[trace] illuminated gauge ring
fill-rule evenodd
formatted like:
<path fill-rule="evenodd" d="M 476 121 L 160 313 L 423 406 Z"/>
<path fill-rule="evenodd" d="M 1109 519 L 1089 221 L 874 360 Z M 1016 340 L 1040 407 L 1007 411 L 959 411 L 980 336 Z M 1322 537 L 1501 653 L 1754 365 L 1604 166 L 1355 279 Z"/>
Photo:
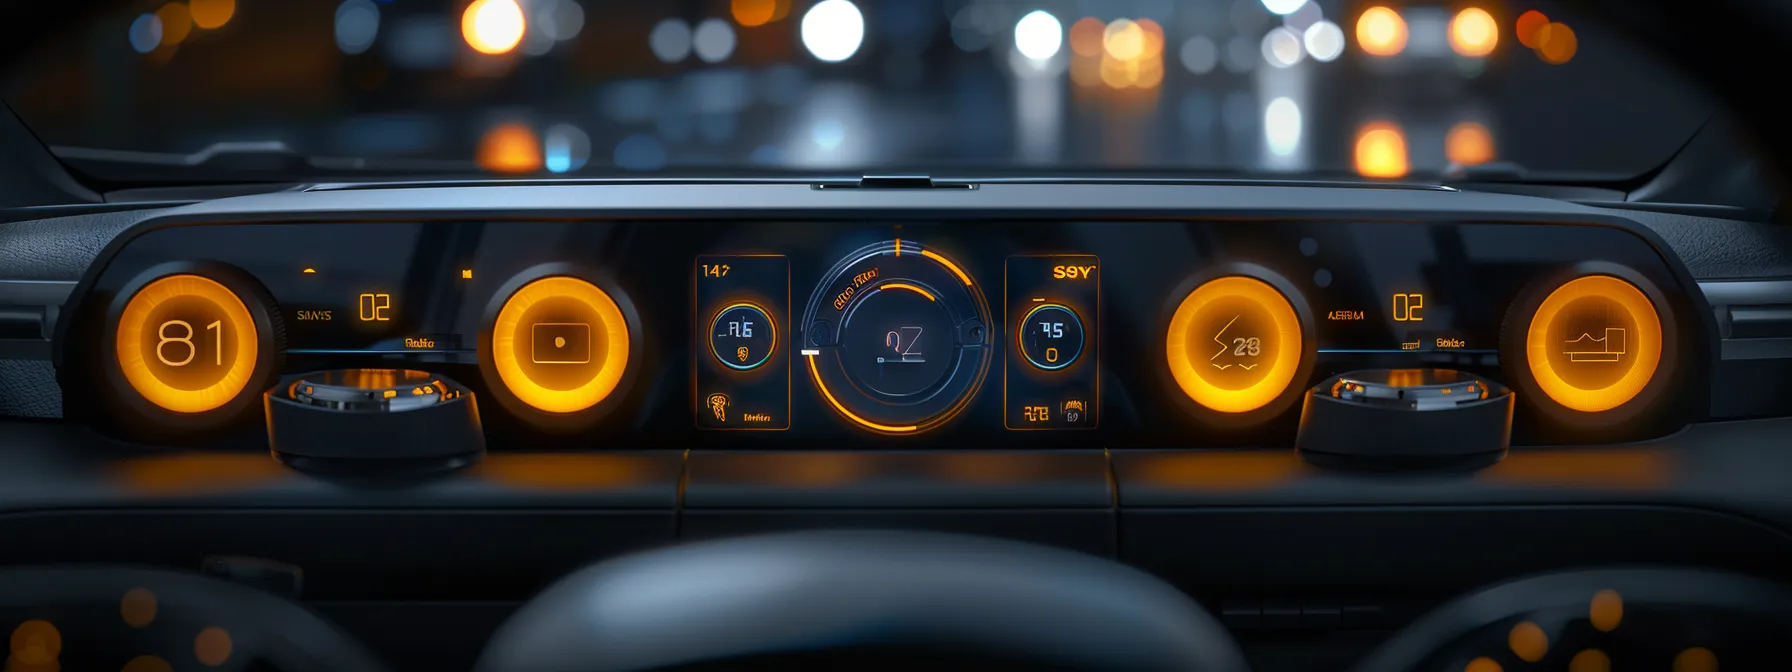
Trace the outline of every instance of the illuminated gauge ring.
<path fill-rule="evenodd" d="M 1247 426 L 1275 416 L 1300 396 L 1315 360 L 1314 332 L 1305 300 L 1291 284 L 1270 270 L 1249 263 L 1224 264 L 1185 284 L 1171 299 L 1174 306 L 1166 333 L 1165 347 L 1167 368 L 1177 388 L 1201 409 L 1210 413 L 1209 420 Z M 1263 335 L 1273 335 L 1274 352 L 1245 356 L 1234 355 L 1234 348 L 1256 341 L 1261 349 Z M 1220 376 L 1238 378 L 1237 372 L 1258 369 L 1244 386 Z M 1250 316 L 1246 330 L 1237 331 L 1239 338 L 1231 338 L 1235 320 Z"/>
<path fill-rule="evenodd" d="M 234 267 L 213 263 L 173 262 L 144 271 L 121 288 L 107 312 L 101 359 L 115 400 L 127 410 L 155 424 L 151 431 L 187 434 L 211 430 L 238 420 L 272 382 L 284 349 L 284 325 L 269 293 L 250 275 Z M 215 373 L 180 376 L 186 366 L 203 365 L 205 351 L 210 350 L 215 363 L 210 367 Z"/>
<path fill-rule="evenodd" d="M 572 264 L 552 263 L 535 266 L 511 278 L 494 294 L 486 310 L 485 328 L 480 332 L 478 354 L 487 387 L 507 410 L 540 428 L 557 431 L 578 431 L 592 425 L 620 401 L 619 391 L 628 389 L 637 368 L 633 356 L 642 344 L 638 317 L 624 295 L 600 276 Z M 550 342 L 567 347 L 566 359 L 555 359 L 558 355 L 536 351 L 538 347 Z"/>
<path fill-rule="evenodd" d="M 1068 367 L 1078 361 L 1085 345 L 1087 337 L 1080 315 L 1068 306 L 1058 303 L 1044 303 L 1033 306 L 1014 327 L 1015 333 L 1015 346 L 1026 362 L 1041 371 L 1057 371 Z M 1059 311 L 1075 326 L 1077 335 L 1076 348 L 1066 357 L 1062 357 L 1056 362 L 1040 361 L 1026 345 L 1027 328 L 1035 316 L 1046 311 Z"/>
<path fill-rule="evenodd" d="M 716 361 L 736 371 L 750 371 L 759 367 L 770 361 L 779 344 L 779 336 L 775 319 L 771 318 L 769 311 L 759 304 L 746 301 L 732 302 L 715 313 L 710 322 L 709 329 L 709 349 Z M 722 319 L 731 312 L 744 309 L 754 312 L 770 331 L 770 342 L 763 355 L 748 362 L 742 364 L 732 360 L 716 349 L 715 335 L 721 328 Z"/>
<path fill-rule="evenodd" d="M 969 404 L 984 382 L 994 350 L 989 309 L 981 292 L 963 268 L 945 256 L 910 240 L 877 242 L 855 251 L 836 264 L 816 288 L 806 307 L 799 340 L 805 368 L 824 404 L 850 423 L 878 433 L 901 435 L 920 433 L 951 420 Z"/>
<path fill-rule="evenodd" d="M 1502 354 L 1511 375 L 1532 406 L 1571 426 L 1598 428 L 1633 420 L 1655 405 L 1673 374 L 1678 344 L 1673 311 L 1664 295 L 1636 271 L 1614 264 L 1595 262 L 1583 264 L 1533 286 L 1509 311 L 1503 331 Z M 1596 348 L 1569 345 L 1571 330 L 1584 344 L 1603 346 Z M 1623 313 L 1615 317 L 1595 316 L 1591 310 L 1607 316 L 1612 309 Z M 1616 333 L 1623 348 L 1608 347 Z M 1576 348 L 1571 358 L 1566 348 Z"/>

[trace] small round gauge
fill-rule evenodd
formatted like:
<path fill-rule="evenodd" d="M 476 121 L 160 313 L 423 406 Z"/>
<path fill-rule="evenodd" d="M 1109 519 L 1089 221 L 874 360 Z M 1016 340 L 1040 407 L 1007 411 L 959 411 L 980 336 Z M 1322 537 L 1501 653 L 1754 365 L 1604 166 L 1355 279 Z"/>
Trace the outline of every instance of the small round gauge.
<path fill-rule="evenodd" d="M 776 324 L 764 308 L 752 303 L 741 302 L 728 305 L 716 313 L 710 324 L 710 351 L 719 363 L 738 371 L 749 371 L 757 368 L 768 361 L 778 345 Z"/>
<path fill-rule="evenodd" d="M 802 326 L 802 350 L 810 376 L 826 403 L 842 417 L 861 427 L 883 433 L 902 434 L 922 431 L 951 419 L 969 402 L 981 385 L 992 355 L 988 334 L 989 312 L 981 293 L 968 274 L 946 256 L 911 241 L 890 241 L 861 248 L 834 266 L 809 300 Z"/>
<path fill-rule="evenodd" d="M 254 279 L 231 266 L 179 262 L 150 269 L 125 286 L 110 309 L 102 362 L 120 401 L 138 415 L 182 433 L 213 429 L 240 417 L 270 383 L 284 344 L 283 328 L 271 296 Z"/>
<path fill-rule="evenodd" d="M 1054 371 L 1066 368 L 1078 360 L 1082 352 L 1085 335 L 1081 318 L 1073 309 L 1058 303 L 1040 303 L 1027 312 L 1017 327 L 1019 351 L 1028 363 L 1041 370 Z"/>

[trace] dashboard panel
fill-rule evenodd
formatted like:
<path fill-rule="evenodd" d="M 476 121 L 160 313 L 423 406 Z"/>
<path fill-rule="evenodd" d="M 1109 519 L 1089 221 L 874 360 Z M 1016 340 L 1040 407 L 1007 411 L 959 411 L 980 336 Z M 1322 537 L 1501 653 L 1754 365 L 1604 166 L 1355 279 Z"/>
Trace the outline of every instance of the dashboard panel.
<path fill-rule="evenodd" d="M 102 382 L 107 393 L 69 403 L 119 435 L 177 443 L 258 441 L 264 428 L 262 389 L 288 390 L 305 372 L 350 368 L 426 372 L 462 384 L 478 401 L 475 419 L 495 451 L 522 444 L 630 448 L 905 448 L 918 435 L 964 447 L 1285 447 L 1294 444 L 1308 390 L 1351 371 L 1449 369 L 1510 386 L 1517 395 L 1511 442 L 1521 445 L 1611 442 L 1662 436 L 1700 418 L 1708 388 L 1703 376 L 1711 335 L 1676 274 L 1648 240 L 1624 228 L 1592 224 L 1284 219 L 666 219 L 556 220 L 428 218 L 415 221 L 293 221 L 198 223 L 141 230 L 100 261 L 64 343 L 62 376 Z M 447 402 L 449 385 L 399 376 L 378 391 Z"/>

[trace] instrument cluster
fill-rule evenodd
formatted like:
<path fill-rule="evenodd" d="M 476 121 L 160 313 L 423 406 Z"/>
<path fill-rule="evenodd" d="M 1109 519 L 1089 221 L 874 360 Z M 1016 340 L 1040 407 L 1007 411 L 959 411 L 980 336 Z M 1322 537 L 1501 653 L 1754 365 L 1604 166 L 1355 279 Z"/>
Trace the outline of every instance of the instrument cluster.
<path fill-rule="evenodd" d="M 104 382 L 105 395 L 70 402 L 116 435 L 171 443 L 244 442 L 265 431 L 276 447 L 347 442 L 366 435 L 413 443 L 431 427 L 468 428 L 493 449 L 522 444 L 614 447 L 820 447 L 873 439 L 876 446 L 1286 447 L 1320 434 L 1378 436 L 1379 426 L 1427 413 L 1422 441 L 1449 444 L 1452 432 L 1506 431 L 1493 445 L 1604 442 L 1661 436 L 1699 418 L 1710 338 L 1670 267 L 1649 241 L 1621 228 L 1559 224 L 1308 221 L 605 221 L 277 222 L 166 226 L 136 232 L 97 265 L 58 344 L 63 377 Z M 380 419 L 431 408 L 429 423 Z M 429 442 L 466 447 L 445 433 Z"/>

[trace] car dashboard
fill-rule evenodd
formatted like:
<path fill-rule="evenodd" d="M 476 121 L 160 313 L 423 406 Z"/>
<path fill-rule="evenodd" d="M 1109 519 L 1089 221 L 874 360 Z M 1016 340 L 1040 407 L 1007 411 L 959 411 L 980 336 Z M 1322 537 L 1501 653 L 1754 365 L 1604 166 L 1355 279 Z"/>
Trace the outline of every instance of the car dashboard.
<path fill-rule="evenodd" d="M 1349 663 L 1422 610 L 1476 585 L 1544 571 L 1612 564 L 1693 565 L 1782 578 L 1792 553 L 1787 373 L 1792 372 L 1792 287 L 1772 265 L 1713 251 L 1712 230 L 1752 231 L 1740 222 L 1426 185 L 1169 181 L 899 179 L 328 184 L 179 205 L 0 224 L 1 406 L 13 468 L 0 475 L 0 525 L 7 537 L 56 541 L 19 546 L 13 563 L 128 561 L 189 568 L 253 558 L 302 569 L 304 598 L 394 658 L 462 665 L 515 603 L 581 564 L 672 542 L 806 528 L 922 528 L 1021 539 L 1117 559 L 1167 579 L 1219 615 L 1260 669 L 1318 669 Z M 370 634 L 428 613 L 432 625 Z"/>

